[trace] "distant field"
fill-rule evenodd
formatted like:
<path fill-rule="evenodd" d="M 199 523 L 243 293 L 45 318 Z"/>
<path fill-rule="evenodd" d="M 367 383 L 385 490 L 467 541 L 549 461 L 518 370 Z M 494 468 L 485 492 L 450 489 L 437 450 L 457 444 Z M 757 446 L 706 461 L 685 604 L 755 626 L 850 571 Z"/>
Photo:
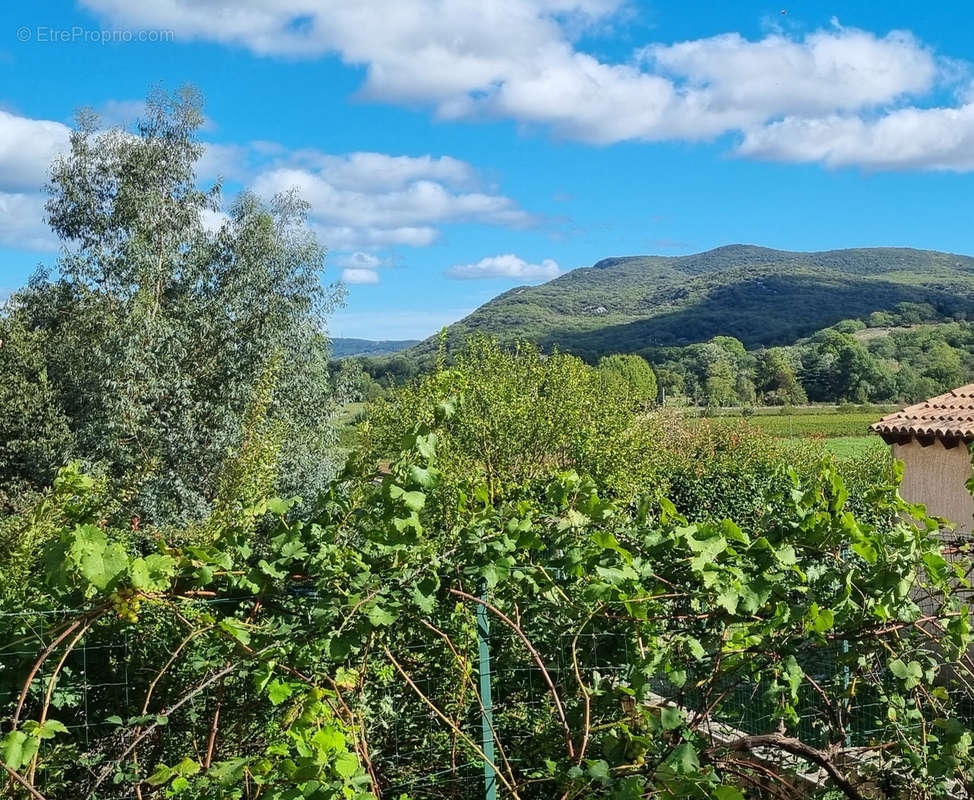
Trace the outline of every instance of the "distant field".
<path fill-rule="evenodd" d="M 883 447 L 882 441 L 878 436 L 869 434 L 868 427 L 891 409 L 883 407 L 848 412 L 839 410 L 833 406 L 804 407 L 797 413 L 782 413 L 780 408 L 763 407 L 754 409 L 753 413 L 746 417 L 751 425 L 776 438 L 796 440 L 807 438 L 824 438 L 826 450 L 841 458 L 854 457 L 873 447 Z M 717 419 L 740 419 L 743 415 L 728 410 L 718 415 Z"/>
<path fill-rule="evenodd" d="M 804 413 L 791 415 L 763 416 L 752 418 L 753 424 L 768 434 L 777 437 L 822 436 L 827 438 L 840 437 L 868 437 L 868 426 L 880 419 L 881 413 L 872 412 L 866 413 L 832 413 Z"/>
<path fill-rule="evenodd" d="M 347 403 L 336 411 L 335 418 L 335 423 L 338 430 L 339 446 L 347 450 L 353 449 L 357 442 L 357 427 L 365 412 L 367 404 L 363 402 Z"/>
<path fill-rule="evenodd" d="M 826 449 L 838 458 L 845 458 L 857 456 L 872 448 L 885 447 L 885 445 L 878 436 L 873 435 L 869 436 L 851 436 L 837 437 L 826 439 Z"/>

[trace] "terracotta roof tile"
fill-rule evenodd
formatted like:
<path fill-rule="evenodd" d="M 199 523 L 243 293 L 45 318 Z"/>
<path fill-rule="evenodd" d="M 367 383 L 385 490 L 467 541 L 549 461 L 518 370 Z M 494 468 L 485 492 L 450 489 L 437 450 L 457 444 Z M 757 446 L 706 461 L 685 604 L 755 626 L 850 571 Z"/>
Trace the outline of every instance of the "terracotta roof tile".
<path fill-rule="evenodd" d="M 907 407 L 897 412 L 888 415 L 870 426 L 870 430 L 881 434 L 920 435 L 974 440 L 974 384 L 969 384 L 952 390 L 946 393 Z"/>

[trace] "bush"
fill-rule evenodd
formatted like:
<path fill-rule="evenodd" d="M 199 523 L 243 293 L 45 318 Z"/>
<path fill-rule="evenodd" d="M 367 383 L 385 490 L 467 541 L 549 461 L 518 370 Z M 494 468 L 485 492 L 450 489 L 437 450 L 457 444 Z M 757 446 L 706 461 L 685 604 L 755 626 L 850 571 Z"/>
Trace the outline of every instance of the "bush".
<path fill-rule="evenodd" d="M 681 501 L 696 508 L 727 496 L 739 504 L 733 519 L 687 520 L 669 502 L 635 506 L 615 502 L 593 480 L 569 470 L 539 478 L 532 496 L 490 497 L 482 469 L 451 476 L 437 449 L 473 424 L 452 427 L 464 404 L 431 394 L 437 425 L 414 428 L 384 479 L 350 472 L 330 486 L 307 520 L 295 519 L 296 500 L 262 497 L 247 476 L 271 471 L 258 427 L 227 473 L 226 494 L 204 529 L 143 531 L 124 521 L 125 498 L 107 497 L 76 468 L 63 471 L 44 518 L 49 530 L 32 555 L 40 563 L 21 583 L 8 580 L 10 563 L 0 557 L 0 750 L 9 798 L 177 796 L 198 800 L 372 800 L 376 797 L 482 799 L 484 769 L 477 727 L 485 704 L 476 667 L 485 617 L 489 620 L 497 783 L 522 800 L 666 797 L 711 800 L 794 796 L 795 777 L 827 764 L 814 778 L 826 798 L 842 787 L 868 786 L 874 798 L 950 797 L 974 769 L 969 712 L 974 696 L 969 613 L 931 521 L 899 498 L 892 485 L 877 487 L 866 502 L 867 519 L 851 513 L 846 482 L 833 468 L 811 469 L 813 449 L 790 453 L 803 476 L 787 470 L 769 442 L 743 425 L 675 427 L 673 485 L 699 490 Z M 507 379 L 539 389 L 547 360 L 485 350 L 474 363 L 497 357 Z M 428 500 L 445 477 L 460 489 L 449 526 Z M 740 492 L 764 481 L 773 504 L 765 509 Z M 639 474 L 643 489 L 654 491 L 653 477 Z M 759 747 L 761 762 L 744 760 Z"/>
<path fill-rule="evenodd" d="M 641 405 L 645 406 L 656 403 L 658 396 L 657 378 L 652 368 L 643 357 L 635 354 L 616 354 L 601 358 L 598 363 L 598 370 L 608 377 L 615 377 L 622 380 L 624 384 Z"/>
<path fill-rule="evenodd" d="M 751 521 L 772 513 L 789 463 L 805 478 L 815 475 L 823 462 L 831 461 L 822 441 L 787 442 L 764 433 L 758 428 L 773 427 L 776 417 L 753 417 L 753 424 L 739 418 L 689 419 L 676 410 L 662 409 L 646 414 L 634 414 L 628 392 L 617 382 L 604 383 L 599 373 L 575 358 L 561 354 L 545 356 L 530 345 L 507 351 L 487 338 L 472 340 L 450 369 L 439 372 L 371 407 L 361 436 L 369 465 L 391 458 L 417 425 L 435 426 L 447 405 L 453 414 L 438 432 L 437 448 L 444 475 L 431 501 L 444 510 L 454 508 L 468 481 L 483 478 L 491 501 L 532 495 L 554 471 L 571 469 L 590 476 L 603 493 L 626 504 L 640 501 L 655 511 L 662 496 L 669 497 L 678 511 L 693 521 L 729 517 Z M 840 421 L 835 415 L 817 415 L 811 422 Z M 884 486 L 889 476 L 873 473 L 876 483 Z M 855 484 L 856 496 L 868 489 L 863 480 Z"/>
<path fill-rule="evenodd" d="M 634 416 L 632 392 L 622 381 L 605 381 L 603 374 L 575 357 L 559 353 L 545 355 L 528 343 L 508 351 L 488 338 L 472 338 L 451 366 L 395 393 L 389 400 L 374 404 L 362 429 L 363 450 L 370 465 L 392 456 L 417 425 L 435 425 L 446 405 L 452 410 L 450 420 L 439 433 L 438 452 L 445 476 L 438 493 L 447 508 L 455 503 L 460 477 L 483 476 L 492 501 L 518 492 L 556 471 L 572 469 L 591 476 L 602 486 L 610 487 L 614 496 L 633 499 L 637 485 L 644 484 L 652 472 L 661 431 L 655 421 Z"/>

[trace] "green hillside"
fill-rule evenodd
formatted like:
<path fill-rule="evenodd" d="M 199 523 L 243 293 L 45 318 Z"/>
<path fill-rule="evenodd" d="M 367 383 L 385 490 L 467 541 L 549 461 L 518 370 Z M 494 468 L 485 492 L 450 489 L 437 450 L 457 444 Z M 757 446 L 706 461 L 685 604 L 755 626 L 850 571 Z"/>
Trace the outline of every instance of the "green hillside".
<path fill-rule="evenodd" d="M 406 349 L 417 344 L 419 340 L 372 340 L 357 338 L 348 338 L 336 337 L 331 340 L 331 355 L 334 359 L 367 355 L 375 356 L 392 354 Z"/>
<path fill-rule="evenodd" d="M 588 268 L 579 268 L 540 286 L 515 288 L 491 300 L 448 330 L 453 344 L 472 332 L 486 332 L 504 340 L 524 337 L 548 349 L 556 347 L 590 358 L 611 352 L 635 352 L 708 340 L 717 334 L 738 337 L 748 348 L 791 343 L 843 319 L 864 317 L 873 312 L 894 309 L 899 303 L 926 303 L 933 306 L 939 319 L 974 317 L 974 257 L 904 248 L 870 248 L 801 253 L 744 245 L 730 245 L 702 253 L 679 257 L 645 256 L 607 258 Z M 431 338 L 418 347 L 417 352 L 429 351 L 435 344 Z"/>

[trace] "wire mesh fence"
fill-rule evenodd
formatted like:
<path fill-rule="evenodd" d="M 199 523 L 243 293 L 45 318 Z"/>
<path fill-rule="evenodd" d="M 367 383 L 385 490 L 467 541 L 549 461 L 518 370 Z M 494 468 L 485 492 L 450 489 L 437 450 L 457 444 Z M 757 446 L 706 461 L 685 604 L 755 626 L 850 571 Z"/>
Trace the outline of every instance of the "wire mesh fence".
<path fill-rule="evenodd" d="M 174 763 L 185 756 L 204 762 L 208 729 L 215 707 L 227 695 L 247 693 L 249 687 L 231 676 L 216 690 L 195 693 L 178 708 L 178 725 L 170 726 L 168 715 L 174 697 L 185 696 L 186 680 L 179 656 L 200 657 L 178 646 L 184 635 L 164 613 L 143 612 L 146 624 L 130 625 L 110 614 L 98 615 L 76 609 L 51 609 L 1 613 L 0 622 L 4 637 L 0 644 L 0 719 L 17 722 L 55 720 L 67 728 L 67 735 L 52 740 L 36 767 L 37 784 L 48 787 L 48 798 L 71 797 L 82 787 L 91 799 L 135 800 L 141 794 L 132 788 L 140 757 L 149 767 L 140 773 L 148 776 L 154 763 Z M 171 663 L 159 664 L 159 652 L 172 654 Z M 215 661 L 208 665 L 212 673 L 220 666 Z"/>
<path fill-rule="evenodd" d="M 0 646 L 0 696 L 4 717 L 37 718 L 39 708 L 47 707 L 46 717 L 62 722 L 69 732 L 71 744 L 66 746 L 66 758 L 74 761 L 79 772 L 98 768 L 88 755 L 97 750 L 96 744 L 118 728 L 106 718 L 112 713 L 104 710 L 130 706 L 132 700 L 129 651 L 130 633 L 120 628 L 109 637 L 81 638 L 61 662 L 57 657 L 49 657 L 39 667 L 35 666 L 42 656 L 71 641 L 79 630 L 74 625 L 81 615 L 74 609 L 50 609 L 0 614 L 0 623 L 7 638 Z M 30 688 L 21 699 L 25 677 L 33 677 Z M 59 668 L 56 682 L 50 681 L 55 667 Z"/>
<path fill-rule="evenodd" d="M 385 658 L 382 653 L 366 654 L 358 668 L 333 676 L 354 697 L 377 786 L 382 798 L 485 800 L 508 797 L 514 781 L 523 800 L 551 797 L 552 782 L 544 767 L 551 754 L 563 750 L 566 735 L 579 747 L 578 732 L 585 730 L 589 755 L 597 759 L 613 744 L 599 733 L 630 713 L 613 691 L 637 683 L 644 653 L 629 618 L 581 620 L 566 612 L 564 619 L 519 619 L 516 608 L 507 610 L 514 625 L 502 624 L 484 609 L 491 596 L 485 592 L 480 603 L 460 603 L 443 619 L 412 626 Z M 246 740 L 251 682 L 232 675 L 197 692 L 177 709 L 171 710 L 173 696 L 185 696 L 187 685 L 179 664 L 193 660 L 193 676 L 217 674 L 222 656 L 185 642 L 185 633 L 167 615 L 142 626 L 109 619 L 85 630 L 84 615 L 70 608 L 0 614 L 6 640 L 0 643 L 0 718 L 36 719 L 41 712 L 64 723 L 70 734 L 37 768 L 61 775 L 65 785 L 97 787 L 92 798 L 133 798 L 132 781 L 113 782 L 116 775 L 135 775 L 135 764 L 171 763 L 187 756 L 203 764 L 211 760 L 211 720 L 220 707 L 237 740 Z M 713 720 L 734 733 L 754 735 L 778 731 L 781 711 L 766 677 L 730 674 L 724 682 L 700 688 L 691 681 L 679 687 L 658 678 L 650 683 L 655 701 L 689 709 L 706 709 L 717 696 L 723 698 Z M 799 655 L 803 675 L 796 735 L 812 746 L 824 745 L 827 730 L 834 736 L 836 711 L 823 698 L 847 695 L 849 676 L 859 659 L 855 642 L 837 640 Z M 861 691 L 839 711 L 848 747 L 870 747 L 888 724 L 888 704 L 875 692 Z M 970 540 L 956 539 L 945 548 L 946 557 L 966 564 Z M 174 661 L 160 678 L 160 637 Z M 133 749 L 132 718 L 144 738 Z M 310 594 L 295 601 L 311 609 L 317 600 Z M 260 751 L 260 731 L 253 731 L 253 750 Z M 43 653 L 51 656 L 31 673 Z M 118 709 L 128 709 L 127 719 L 118 717 Z M 25 675 L 33 678 L 24 696 Z"/>

